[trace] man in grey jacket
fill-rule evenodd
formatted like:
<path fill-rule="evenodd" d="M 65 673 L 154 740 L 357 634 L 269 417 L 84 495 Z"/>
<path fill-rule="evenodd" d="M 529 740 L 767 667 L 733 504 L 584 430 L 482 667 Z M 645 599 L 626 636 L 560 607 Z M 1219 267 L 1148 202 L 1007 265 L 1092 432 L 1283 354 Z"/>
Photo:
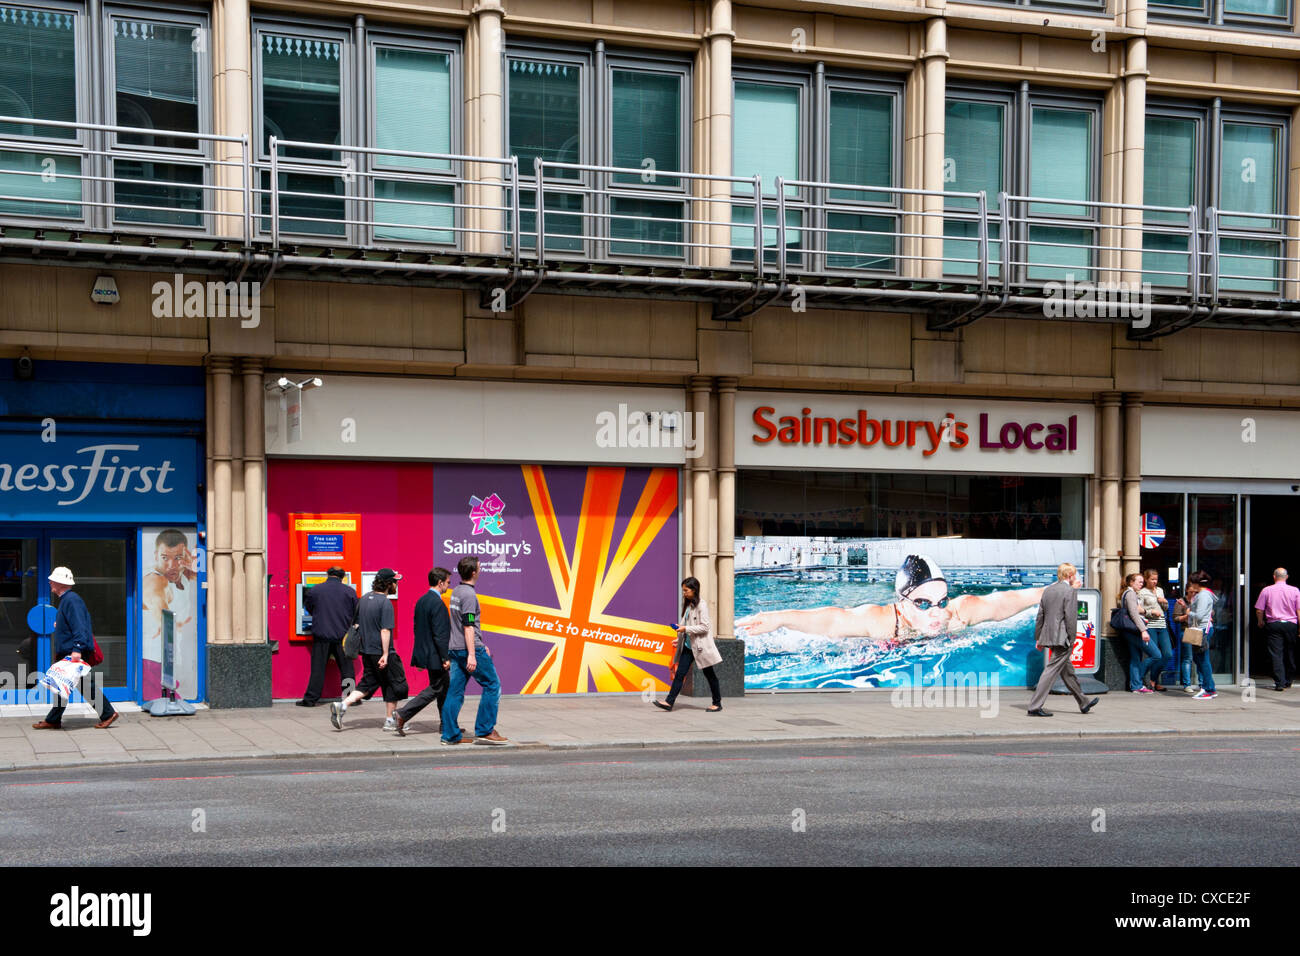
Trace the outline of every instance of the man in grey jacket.
<path fill-rule="evenodd" d="M 1035 642 L 1039 649 L 1051 649 L 1051 657 L 1040 677 L 1028 708 L 1028 716 L 1049 717 L 1053 715 L 1042 707 L 1058 677 L 1062 679 L 1079 704 L 1081 713 L 1087 714 L 1098 702 L 1099 698 L 1087 700 L 1083 695 L 1071 662 L 1071 653 L 1076 635 L 1078 608 L 1076 591 L 1082 583 L 1076 568 L 1071 563 L 1062 563 L 1058 568 L 1058 580 L 1043 590 L 1035 626 Z"/>

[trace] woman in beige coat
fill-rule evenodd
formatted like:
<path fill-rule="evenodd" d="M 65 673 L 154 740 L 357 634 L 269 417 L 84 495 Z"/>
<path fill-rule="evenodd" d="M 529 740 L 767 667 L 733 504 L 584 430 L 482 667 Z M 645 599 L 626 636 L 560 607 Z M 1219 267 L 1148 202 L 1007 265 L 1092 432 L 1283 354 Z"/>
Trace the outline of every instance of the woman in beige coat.
<path fill-rule="evenodd" d="M 706 604 L 700 598 L 700 583 L 695 577 L 688 577 L 682 583 L 683 605 L 674 660 L 670 668 L 673 683 L 665 701 L 653 700 L 654 705 L 666 711 L 671 711 L 687 674 L 695 663 L 699 664 L 709 684 L 713 702 L 707 711 L 716 712 L 722 709 L 719 683 L 714 668 L 723 659 L 714 642 L 713 629 Z"/>

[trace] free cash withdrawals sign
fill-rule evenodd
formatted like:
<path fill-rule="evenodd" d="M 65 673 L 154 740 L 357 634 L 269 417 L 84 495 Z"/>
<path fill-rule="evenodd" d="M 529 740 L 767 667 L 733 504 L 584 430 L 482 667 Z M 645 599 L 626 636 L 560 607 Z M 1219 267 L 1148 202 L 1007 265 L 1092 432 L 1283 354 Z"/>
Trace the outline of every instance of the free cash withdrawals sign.
<path fill-rule="evenodd" d="M 294 621 L 289 640 L 307 640 L 311 638 L 310 617 L 306 614 L 303 597 L 310 588 L 324 581 L 331 566 L 340 566 L 348 573 L 347 582 L 359 588 L 362 578 L 361 537 L 361 514 L 320 514 L 294 513 L 289 515 L 289 582 L 295 602 Z"/>

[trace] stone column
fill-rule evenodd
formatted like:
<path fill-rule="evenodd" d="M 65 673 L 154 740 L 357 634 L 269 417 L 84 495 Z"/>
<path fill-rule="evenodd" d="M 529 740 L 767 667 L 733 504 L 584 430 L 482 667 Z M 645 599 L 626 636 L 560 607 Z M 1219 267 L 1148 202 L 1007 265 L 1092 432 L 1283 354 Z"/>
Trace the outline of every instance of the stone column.
<path fill-rule="evenodd" d="M 1124 394 L 1124 458 L 1122 536 L 1123 575 L 1141 570 L 1140 526 L 1141 506 L 1140 498 L 1141 482 L 1141 420 L 1143 404 L 1141 394 Z"/>
<path fill-rule="evenodd" d="M 1100 586 L 1104 604 L 1108 607 L 1119 590 L 1121 578 L 1120 553 L 1122 546 L 1122 511 L 1120 499 L 1120 477 L 1122 446 L 1120 411 L 1121 395 L 1115 392 L 1106 392 L 1100 396 L 1101 490 L 1101 529 L 1102 569 Z"/>
<path fill-rule="evenodd" d="M 945 130 L 946 112 L 946 62 L 949 55 L 946 48 L 946 20 L 937 17 L 926 21 L 924 48 L 921 55 L 924 81 L 923 136 L 923 189 L 941 192 L 944 188 Z M 941 279 L 943 268 L 943 197 L 927 195 L 922 198 L 922 211 L 929 214 L 921 217 L 921 233 L 926 237 L 922 243 L 921 275 L 928 279 Z"/>
<path fill-rule="evenodd" d="M 233 573 L 233 558 L 231 550 L 232 517 L 230 405 L 231 391 L 232 360 L 225 357 L 215 357 L 208 360 L 208 387 L 212 395 L 212 441 L 209 451 L 212 462 L 213 490 L 212 510 L 208 517 L 210 586 L 208 623 L 210 644 L 227 644 L 232 642 L 231 602 Z"/>
<path fill-rule="evenodd" d="M 216 0 L 213 13 L 212 59 L 214 66 L 214 131 L 220 135 L 247 138 L 249 161 L 256 155 L 257 146 L 251 124 L 250 15 L 248 0 Z M 218 220 L 217 230 L 220 235 L 243 236 L 244 196 L 242 192 L 243 176 L 239 164 L 246 158 L 239 143 L 219 142 L 214 144 L 213 155 L 224 163 L 236 164 L 217 167 L 216 184 L 223 189 L 206 194 L 204 206 L 233 214 Z M 249 182 L 250 189 L 257 184 Z"/>
<path fill-rule="evenodd" d="M 690 383 L 693 411 L 697 413 L 704 412 L 705 432 L 701 445 L 703 453 L 690 461 L 692 509 L 692 544 L 690 569 L 689 573 L 700 581 L 702 589 L 707 589 L 710 573 L 709 521 L 710 475 L 712 464 L 711 447 L 715 440 L 709 414 L 712 379 L 707 376 L 692 376 Z M 710 593 L 705 590 L 705 597 Z"/>
<path fill-rule="evenodd" d="M 728 638 L 733 637 L 734 621 L 735 482 L 736 478 L 734 427 L 734 416 L 738 385 L 738 379 L 731 377 L 718 378 L 717 443 L 718 504 L 717 547 L 717 592 L 718 612 L 716 620 L 717 637 Z"/>
<path fill-rule="evenodd" d="M 233 644 L 242 642 L 245 631 L 245 616 L 246 606 L 243 596 L 245 592 L 243 553 L 245 542 L 245 478 L 243 465 L 245 452 L 243 410 L 245 402 L 245 382 L 237 367 L 232 370 L 230 393 L 230 468 L 231 478 L 230 541 L 232 573 L 230 599 L 230 633 Z"/>
<path fill-rule="evenodd" d="M 264 493 L 265 445 L 263 363 L 261 359 L 244 358 L 241 368 L 244 385 L 243 403 L 244 441 L 243 469 L 244 479 L 244 549 L 243 553 L 245 622 L 243 637 L 244 643 L 259 644 L 266 640 L 266 618 L 265 497 Z"/>
<path fill-rule="evenodd" d="M 1144 201 L 1144 162 L 1147 68 L 1147 41 L 1143 35 L 1128 40 L 1126 63 L 1124 72 L 1122 190 L 1122 226 L 1119 244 L 1123 251 L 1121 256 L 1122 280 L 1131 286 L 1142 282 L 1142 211 L 1138 208 Z"/>
<path fill-rule="evenodd" d="M 732 175 L 732 46 L 735 37 L 730 0 L 713 0 L 708 33 L 710 71 L 708 96 L 709 156 L 707 172 L 714 175 Z M 708 195 L 716 201 L 709 204 L 707 219 L 716 224 L 708 228 L 710 248 L 706 250 L 708 263 L 717 268 L 728 268 L 731 259 L 729 222 L 731 218 L 731 183 L 707 181 Z"/>
<path fill-rule="evenodd" d="M 498 0 L 481 0 L 473 9 L 477 27 L 477 42 L 475 46 L 477 95 L 473 112 L 477 121 L 476 151 L 480 157 L 505 157 L 503 136 L 503 82 L 504 40 L 502 26 L 504 11 Z M 502 186 L 504 169 L 496 164 L 480 164 L 478 194 L 478 202 L 483 208 L 478 211 L 477 219 L 480 230 L 501 230 L 505 228 L 506 216 L 500 211 L 505 205 L 506 194 Z M 477 247 L 481 251 L 499 254 L 504 252 L 507 244 L 504 236 L 484 231 L 478 234 Z M 519 171 L 523 174 L 532 174 L 532 168 Z"/>

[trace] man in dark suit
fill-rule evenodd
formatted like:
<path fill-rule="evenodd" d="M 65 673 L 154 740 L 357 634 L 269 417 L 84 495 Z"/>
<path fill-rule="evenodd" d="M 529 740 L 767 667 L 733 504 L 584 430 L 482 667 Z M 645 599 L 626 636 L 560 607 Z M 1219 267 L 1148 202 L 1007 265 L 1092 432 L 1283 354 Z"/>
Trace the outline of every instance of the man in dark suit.
<path fill-rule="evenodd" d="M 450 573 L 447 569 L 435 566 L 428 574 L 430 588 L 418 601 L 414 610 L 414 644 L 411 659 L 411 666 L 425 669 L 429 676 L 429 685 L 397 711 L 395 718 L 395 730 L 399 736 L 405 736 L 404 725 L 435 699 L 440 714 L 448 690 L 450 661 L 449 646 L 451 624 L 448 611 L 441 597 L 448 590 Z"/>
<path fill-rule="evenodd" d="M 1029 704 L 1028 712 L 1029 716 L 1048 717 L 1053 715 L 1042 707 L 1058 677 L 1062 679 L 1079 704 L 1081 713 L 1087 714 L 1098 702 L 1099 698 L 1087 700 L 1083 695 L 1071 662 L 1071 653 L 1077 632 L 1077 590 L 1082 583 L 1077 570 L 1071 563 L 1062 563 L 1058 568 L 1058 580 L 1044 589 L 1040 601 L 1035 627 L 1035 642 L 1039 649 L 1051 649 L 1051 658 L 1045 667 Z"/>
<path fill-rule="evenodd" d="M 338 666 L 344 695 L 350 691 L 349 681 L 355 684 L 355 663 L 344 655 L 342 641 L 354 619 L 359 599 L 353 586 L 344 583 L 346 573 L 343 568 L 335 566 L 328 570 L 326 580 L 308 589 L 304 596 L 304 606 L 312 618 L 311 672 L 307 688 L 298 706 L 310 707 L 318 704 L 324 684 L 325 671 L 330 657 L 334 658 Z"/>

